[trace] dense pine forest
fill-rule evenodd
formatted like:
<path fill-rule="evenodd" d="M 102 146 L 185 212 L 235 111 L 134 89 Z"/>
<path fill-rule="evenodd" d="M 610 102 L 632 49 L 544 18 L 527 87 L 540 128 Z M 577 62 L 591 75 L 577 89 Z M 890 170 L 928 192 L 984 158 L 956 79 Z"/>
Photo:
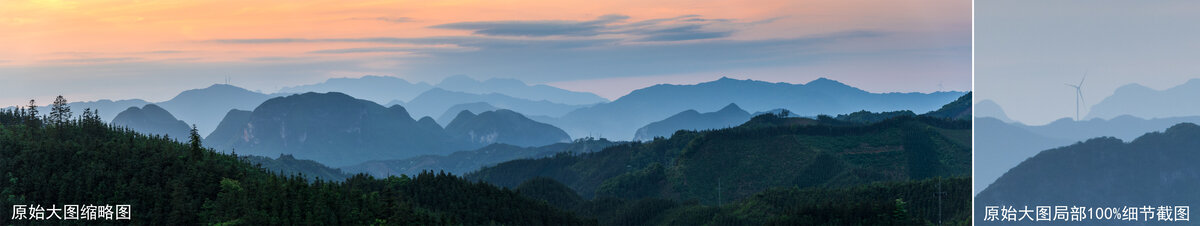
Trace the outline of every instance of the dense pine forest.
<path fill-rule="evenodd" d="M 513 191 L 482 183 L 470 182 L 451 175 L 430 173 L 379 179 L 364 175 L 353 176 L 343 181 L 308 180 L 301 176 L 279 176 L 232 155 L 221 154 L 202 147 L 194 130 L 187 143 L 176 142 L 174 138 L 144 135 L 105 124 L 88 108 L 75 118 L 60 96 L 52 111 L 44 116 L 28 108 L 0 111 L 0 168 L 4 173 L 0 186 L 5 207 L 19 204 L 44 206 L 73 204 L 114 205 L 132 205 L 130 222 L 110 221 L 89 221 L 80 223 L 132 223 L 152 225 L 218 224 L 239 225 L 277 225 L 310 224 L 339 225 L 410 224 L 440 225 L 444 224 L 573 225 L 595 224 L 595 220 L 585 220 L 536 200 L 526 198 Z M 12 222 L 7 213 L 0 224 L 22 224 L 30 222 Z M 42 222 L 56 223 L 57 219 Z"/>

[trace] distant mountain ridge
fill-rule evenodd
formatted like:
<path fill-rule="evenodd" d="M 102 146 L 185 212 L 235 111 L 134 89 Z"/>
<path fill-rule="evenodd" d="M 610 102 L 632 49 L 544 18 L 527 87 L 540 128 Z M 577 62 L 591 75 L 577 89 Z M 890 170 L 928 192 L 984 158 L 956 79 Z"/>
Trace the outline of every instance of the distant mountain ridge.
<path fill-rule="evenodd" d="M 438 88 L 434 88 L 420 94 L 411 101 L 402 103 L 409 109 L 412 109 L 413 115 L 424 117 L 422 116 L 438 117 L 444 113 L 453 106 L 461 104 L 484 102 L 497 108 L 507 109 L 531 116 L 546 116 L 557 117 L 587 105 L 570 105 L 545 101 L 536 101 L 513 97 L 498 93 L 478 94 L 454 91 Z M 401 104 L 401 102 L 391 102 L 386 105 L 389 106 L 396 104 Z"/>
<path fill-rule="evenodd" d="M 1148 133 L 1127 143 L 1119 139 L 1108 137 L 1095 138 L 1068 146 L 1043 151 L 1010 170 L 976 196 L 975 213 L 982 214 L 986 206 L 1010 206 L 1061 205 L 1096 207 L 1115 207 L 1151 205 L 1193 205 L 1200 202 L 1200 197 L 1193 194 L 1200 189 L 1200 165 L 1194 163 L 1200 160 L 1200 152 L 1195 149 L 1200 146 L 1200 126 L 1190 123 L 1182 123 L 1169 127 L 1165 131 Z M 1130 221 L 1084 221 L 1093 225 L 1128 224 Z M 989 222 L 975 221 L 984 225 L 1009 225 L 1013 222 Z M 1031 225 L 1039 222 L 1027 222 Z"/>
<path fill-rule="evenodd" d="M 1191 79 L 1180 85 L 1163 90 L 1156 90 L 1137 84 L 1130 84 L 1122 86 L 1116 89 L 1113 94 L 1098 102 L 1088 110 L 1085 119 L 1099 118 L 1104 119 L 1110 119 L 1123 115 L 1129 115 L 1141 118 L 1158 118 L 1171 117 L 1200 116 L 1200 105 L 1193 104 L 1191 97 L 1200 97 L 1200 79 Z"/>
<path fill-rule="evenodd" d="M 281 154 L 291 154 L 297 158 L 316 160 L 330 166 L 342 166 L 378 159 L 399 159 L 423 154 L 446 153 L 453 150 L 474 148 L 462 142 L 457 142 L 439 127 L 423 126 L 413 119 L 403 107 L 397 106 L 386 108 L 370 101 L 357 99 L 342 93 L 306 93 L 274 98 L 264 102 L 252 111 L 245 123 L 231 123 L 236 129 L 222 129 L 222 133 L 214 133 L 207 138 L 216 150 L 226 152 L 235 150 L 239 153 L 263 156 L 277 156 Z"/>
<path fill-rule="evenodd" d="M 770 187 L 834 187 L 895 180 L 912 180 L 942 176 L 964 176 L 970 174 L 970 124 L 968 120 L 950 120 L 925 116 L 902 116 L 873 124 L 833 125 L 813 119 L 766 114 L 755 117 L 738 127 L 698 132 L 680 132 L 667 139 L 659 139 L 649 142 L 636 142 L 610 147 L 598 152 L 579 155 L 557 155 L 550 158 L 513 160 L 467 174 L 465 178 L 484 181 L 511 188 L 533 178 L 548 177 L 561 182 L 587 199 L 612 197 L 625 199 L 660 198 L 676 200 L 697 200 L 702 203 L 716 203 L 740 199 Z M 717 193 L 718 183 L 728 186 L 725 193 Z"/>
<path fill-rule="evenodd" d="M 679 130 L 696 130 L 713 129 L 731 127 L 739 125 L 747 121 L 751 118 L 750 114 L 733 103 L 730 104 L 718 111 L 705 113 L 700 113 L 694 110 L 687 110 L 674 115 L 663 120 L 651 123 L 638 129 L 634 136 L 634 140 L 650 140 L 656 137 L 664 137 L 668 138 L 674 133 Z"/>
<path fill-rule="evenodd" d="M 205 139 L 210 146 L 219 151 L 265 156 L 292 155 L 300 159 L 309 159 L 333 166 L 347 166 L 371 160 L 402 159 L 422 155 L 438 155 L 463 150 L 471 150 L 497 142 L 525 146 L 537 146 L 571 140 L 566 133 L 550 125 L 533 121 L 515 112 L 507 110 L 488 111 L 477 115 L 469 113 L 454 121 L 444 129 L 429 116 L 415 121 L 404 106 L 394 105 L 386 108 L 373 102 L 352 97 L 343 93 L 332 92 L 328 93 L 305 93 L 270 99 L 250 112 L 231 110 L 227 114 L 219 129 Z"/>
<path fill-rule="evenodd" d="M 176 119 L 170 112 L 154 104 L 148 104 L 140 108 L 136 107 L 131 107 L 121 112 L 115 117 L 111 123 L 118 126 L 123 126 L 140 133 L 149 134 L 165 135 L 175 140 L 182 142 L 188 141 L 191 127 L 185 121 Z"/>
<path fill-rule="evenodd" d="M 662 84 L 636 90 L 614 101 L 577 109 L 549 123 L 564 129 L 573 136 L 586 136 L 596 134 L 618 140 L 630 140 L 638 128 L 686 110 L 713 111 L 731 102 L 748 111 L 759 111 L 782 108 L 791 109 L 795 115 L 813 116 L 821 114 L 832 114 L 864 110 L 877 112 L 901 110 L 911 110 L 915 112 L 925 112 L 935 110 L 965 94 L 961 92 L 909 93 L 870 93 L 830 79 L 820 78 L 806 84 L 772 83 L 760 81 L 723 78 L 693 85 L 668 85 Z"/>
<path fill-rule="evenodd" d="M 274 96 L 248 90 L 236 86 L 224 84 L 215 84 L 204 88 L 187 90 L 180 93 L 168 101 L 157 103 L 162 108 L 174 113 L 179 119 L 196 125 L 200 134 L 209 134 L 216 129 L 225 113 L 232 109 L 252 109 L 268 99 Z"/>
<path fill-rule="evenodd" d="M 495 110 L 500 109 L 485 102 L 477 102 L 471 103 L 460 104 L 452 106 L 448 109 L 440 116 L 436 120 L 439 124 L 444 125 L 449 124 L 457 115 L 463 111 L 469 111 L 473 113 L 491 111 Z"/>
<path fill-rule="evenodd" d="M 1035 126 L 1030 126 L 1018 123 L 1006 123 L 994 118 L 977 118 L 975 126 L 977 143 L 975 152 L 978 159 L 987 159 L 987 161 L 977 161 L 976 193 L 980 191 L 1002 174 L 1022 161 L 1035 155 L 1044 150 L 1098 137 L 1113 137 L 1125 140 L 1132 140 L 1148 132 L 1156 131 L 1162 128 L 1181 123 L 1200 123 L 1200 117 L 1176 117 L 1149 119 L 1143 119 L 1126 115 L 1107 120 L 1103 119 L 1095 119 L 1084 121 L 1078 121 L 1068 118 L 1060 119 L 1045 125 Z"/>
<path fill-rule="evenodd" d="M 609 101 L 593 93 L 572 91 L 545 85 L 529 85 L 522 81 L 514 79 L 498 78 L 492 78 L 484 81 L 480 81 L 464 75 L 456 75 L 445 78 L 435 86 L 447 90 L 477 94 L 484 94 L 497 93 L 513 97 L 535 101 L 546 101 L 570 105 L 587 105 L 605 102 Z"/>
<path fill-rule="evenodd" d="M 445 131 L 452 136 L 471 143 L 484 144 L 501 143 L 527 147 L 534 146 L 540 146 L 562 142 L 570 142 L 570 136 L 562 130 L 551 125 L 531 120 L 520 114 L 507 109 L 499 109 L 492 111 L 487 111 L 476 115 L 466 110 L 462 111 L 455 119 L 445 126 Z"/>
<path fill-rule="evenodd" d="M 409 101 L 421 93 L 434 87 L 426 82 L 410 82 L 402 78 L 389 76 L 373 76 L 370 75 L 357 78 L 332 78 L 320 83 L 282 88 L 278 93 L 292 93 L 296 94 L 310 92 L 316 92 L 320 93 L 331 92 L 340 92 L 361 99 L 365 99 L 382 105 L 390 102 L 394 100 Z"/>
<path fill-rule="evenodd" d="M 1006 123 L 1010 123 L 1014 121 L 1008 117 L 1006 113 L 1000 105 L 991 100 L 985 100 L 980 101 L 974 105 L 974 109 L 975 117 L 989 117 L 997 119 Z"/>

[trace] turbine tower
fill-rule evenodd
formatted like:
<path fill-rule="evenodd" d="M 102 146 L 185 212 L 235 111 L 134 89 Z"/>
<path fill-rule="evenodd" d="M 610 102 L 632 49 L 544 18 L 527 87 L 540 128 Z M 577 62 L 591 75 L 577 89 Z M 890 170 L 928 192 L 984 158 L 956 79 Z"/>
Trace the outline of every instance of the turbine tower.
<path fill-rule="evenodd" d="M 1083 77 L 1077 85 L 1068 84 L 1064 84 L 1075 89 L 1076 91 L 1076 121 L 1080 121 L 1079 111 L 1081 102 L 1083 102 L 1083 105 L 1087 105 L 1086 104 L 1082 96 L 1082 85 L 1087 75 L 1087 71 L 1085 71 L 1085 73 Z"/>

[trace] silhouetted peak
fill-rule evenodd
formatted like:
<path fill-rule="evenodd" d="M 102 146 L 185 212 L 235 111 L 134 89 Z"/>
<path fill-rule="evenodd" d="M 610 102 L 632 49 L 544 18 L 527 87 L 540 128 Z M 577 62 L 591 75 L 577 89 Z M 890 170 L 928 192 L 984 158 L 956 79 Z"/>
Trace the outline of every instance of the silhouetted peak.
<path fill-rule="evenodd" d="M 464 111 L 460 111 L 452 121 L 452 123 L 456 121 L 467 120 L 476 117 L 477 115 L 468 110 L 462 110 Z"/>
<path fill-rule="evenodd" d="M 686 110 L 677 114 L 678 115 L 699 115 L 701 114 L 697 111 L 693 109 L 690 109 Z"/>
<path fill-rule="evenodd" d="M 154 104 L 147 104 L 140 109 L 143 111 L 150 112 L 158 114 L 159 113 L 165 113 L 170 114 L 166 110 Z"/>
<path fill-rule="evenodd" d="M 807 86 L 830 87 L 852 87 L 838 81 L 822 77 L 820 77 L 816 79 L 805 84 Z"/>
<path fill-rule="evenodd" d="M 1127 93 L 1142 93 L 1152 91 L 1154 90 L 1150 88 L 1136 83 L 1130 83 L 1132 84 L 1127 84 L 1119 87 L 1114 91 L 1114 95 L 1120 93 L 1122 94 Z M 1193 80 L 1189 80 L 1190 83 Z"/>
<path fill-rule="evenodd" d="M 441 129 L 441 125 L 436 122 L 432 117 L 426 116 L 424 117 L 423 117 L 417 121 L 418 125 L 425 126 L 431 128 L 436 127 Z"/>
<path fill-rule="evenodd" d="M 411 116 L 409 112 L 403 106 L 399 105 L 393 105 L 390 107 L 388 107 L 388 109 L 399 116 L 411 118 Z"/>
<path fill-rule="evenodd" d="M 719 112 L 737 112 L 739 111 L 744 112 L 744 110 L 734 103 L 730 103 L 718 111 Z"/>
<path fill-rule="evenodd" d="M 1173 126 L 1165 130 L 1164 133 L 1174 135 L 1184 135 L 1189 134 L 1196 135 L 1200 135 L 1200 126 L 1189 122 L 1180 123 Z"/>

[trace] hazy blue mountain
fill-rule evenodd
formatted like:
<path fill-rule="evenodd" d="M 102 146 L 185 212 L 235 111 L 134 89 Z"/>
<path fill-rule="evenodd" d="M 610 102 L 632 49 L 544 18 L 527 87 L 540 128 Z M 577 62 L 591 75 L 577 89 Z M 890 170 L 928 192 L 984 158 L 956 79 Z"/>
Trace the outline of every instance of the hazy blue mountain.
<path fill-rule="evenodd" d="M 466 140 L 472 143 L 484 145 L 496 143 L 502 143 L 520 146 L 539 146 L 562 142 L 567 142 L 571 140 L 567 133 L 560 129 L 549 124 L 533 121 L 514 111 L 503 109 L 483 112 L 477 115 L 465 110 L 461 112 L 456 118 L 445 126 L 445 132 L 461 140 Z"/>
<path fill-rule="evenodd" d="M 131 107 L 121 112 L 113 119 L 112 124 L 126 127 L 135 131 L 146 134 L 152 134 L 165 135 L 176 140 L 186 142 L 190 134 L 191 127 L 184 121 L 176 119 L 171 113 L 156 105 L 152 104 L 148 104 L 143 107 Z"/>
<path fill-rule="evenodd" d="M 1015 166 L 1021 161 L 1033 156 L 1043 150 L 1097 137 L 1115 137 L 1119 139 L 1131 140 L 1147 132 L 1156 131 L 1179 123 L 1188 122 L 1196 123 L 1200 121 L 1200 117 L 1180 117 L 1149 119 L 1143 119 L 1125 115 L 1110 120 L 1098 119 L 1083 121 L 1076 121 L 1069 118 L 1060 119 L 1045 125 L 1035 126 L 1030 126 L 1017 123 L 1005 123 L 993 118 L 977 118 L 975 129 L 977 143 L 975 147 L 976 159 L 976 184 L 985 186 L 995 180 L 1002 173 Z M 984 186 L 976 186 L 976 192 L 980 191 Z"/>
<path fill-rule="evenodd" d="M 242 130 L 250 120 L 251 111 L 245 111 L 236 109 L 232 109 L 227 112 L 214 131 L 205 137 L 204 144 L 210 147 L 220 147 L 231 146 L 238 139 L 244 138 L 245 134 Z"/>
<path fill-rule="evenodd" d="M 718 111 L 706 113 L 700 113 L 694 110 L 689 110 L 678 113 L 661 121 L 654 122 L 640 128 L 636 132 L 634 136 L 634 140 L 650 140 L 656 137 L 664 137 L 668 138 L 678 130 L 701 130 L 731 127 L 739 125 L 749 120 L 752 115 L 736 105 L 732 103 Z"/>
<path fill-rule="evenodd" d="M 343 167 L 342 170 L 352 173 L 367 173 L 376 177 L 385 177 L 391 175 L 414 175 L 426 170 L 460 175 L 502 162 L 518 159 L 533 159 L 547 157 L 560 153 L 578 154 L 595 152 L 616 144 L 618 144 L 604 139 L 582 139 L 569 143 L 559 143 L 538 147 L 522 147 L 499 143 L 486 146 L 475 150 L 455 152 L 446 156 L 436 155 L 427 155 L 398 160 L 374 160 L 351 166 Z"/>
<path fill-rule="evenodd" d="M 988 117 L 997 119 L 1006 123 L 1010 123 L 1014 121 L 1008 118 L 1002 107 L 991 100 L 982 100 L 975 104 L 974 108 L 975 118 Z"/>
<path fill-rule="evenodd" d="M 1053 138 L 1044 136 L 1031 132 L 1020 125 L 1007 123 L 995 118 L 985 117 L 975 119 L 974 124 L 975 142 L 974 151 L 975 155 L 974 180 L 974 190 L 972 194 L 977 194 L 1010 169 L 1026 159 L 1046 149 L 1067 145 L 1076 141 L 1059 138 Z"/>
<path fill-rule="evenodd" d="M 592 93 L 571 91 L 545 85 L 529 85 L 519 80 L 514 79 L 494 78 L 483 81 L 479 81 L 464 75 L 455 75 L 444 79 L 436 86 L 447 90 L 478 94 L 483 94 L 498 93 L 513 97 L 537 101 L 543 100 L 558 103 L 573 105 L 584 105 L 608 102 L 608 100 Z"/>
<path fill-rule="evenodd" d="M 476 94 L 463 92 L 451 91 L 439 88 L 433 88 L 419 95 L 411 101 L 407 102 L 406 107 L 411 110 L 413 115 L 418 116 L 426 116 L 435 117 L 439 116 L 455 105 L 467 103 L 472 103 L 485 102 L 498 108 L 507 109 L 515 111 L 527 115 L 542 115 L 554 117 L 561 116 L 573 110 L 586 106 L 587 105 L 570 105 L 550 102 L 548 101 L 536 101 L 518 98 L 496 93 L 486 94 Z"/>
<path fill-rule="evenodd" d="M 436 121 L 442 124 L 447 124 L 453 120 L 458 114 L 465 110 L 474 113 L 490 111 L 500 109 L 489 104 L 485 102 L 478 102 L 474 103 L 468 103 L 460 104 L 452 106 L 438 117 Z"/>
<path fill-rule="evenodd" d="M 1142 118 L 1155 118 L 1189 116 L 1200 116 L 1200 105 L 1194 104 L 1194 97 L 1200 97 L 1200 79 L 1191 79 L 1185 83 L 1165 90 L 1156 90 L 1137 84 L 1130 84 L 1120 87 L 1110 96 L 1093 105 L 1087 113 L 1086 119 L 1096 118 L 1109 119 L 1123 115 L 1130 115 Z"/>
<path fill-rule="evenodd" d="M 251 164 L 258 165 L 271 172 L 282 175 L 296 175 L 301 176 L 311 181 L 318 179 L 328 181 L 343 181 L 351 176 L 338 169 L 334 169 L 312 160 L 297 159 L 291 155 L 283 154 L 274 159 L 268 157 L 251 155 L 249 156 L 237 156 L 241 159 Z"/>
<path fill-rule="evenodd" d="M 763 114 L 737 127 L 697 132 L 685 131 L 674 134 L 670 138 L 616 145 L 598 152 L 576 155 L 557 155 L 548 158 L 512 160 L 466 174 L 466 178 L 512 188 L 532 178 L 548 177 L 563 183 L 585 198 L 613 197 L 626 199 L 657 198 L 676 200 L 694 200 L 704 203 L 732 202 L 772 187 L 841 187 L 875 182 L 917 180 L 934 177 L 964 177 L 971 174 L 971 124 L 969 120 L 947 120 L 925 116 L 898 117 L 874 124 L 862 124 Z M 723 193 L 714 188 L 724 185 Z"/>
<path fill-rule="evenodd" d="M 226 152 L 234 149 L 240 154 L 267 156 L 276 156 L 282 154 L 292 154 L 297 158 L 310 159 L 332 166 L 342 166 L 380 159 L 401 159 L 419 155 L 447 153 L 451 151 L 473 149 L 481 146 L 458 141 L 440 129 L 436 123 L 431 125 L 432 119 L 415 121 L 402 106 L 386 108 L 371 101 L 356 99 L 343 93 L 305 93 L 270 99 L 258 106 L 239 129 L 223 130 L 209 136 L 216 150 Z"/>
<path fill-rule="evenodd" d="M 200 89 L 195 89 L 184 91 L 167 101 L 156 104 L 175 114 L 177 118 L 196 125 L 200 134 L 210 134 L 220 122 L 225 113 L 232 109 L 252 109 L 273 96 L 225 84 L 215 84 L 206 88 Z"/>
<path fill-rule="evenodd" d="M 1180 123 L 1185 122 L 1200 123 L 1200 116 L 1145 119 L 1126 115 L 1107 120 L 1095 118 L 1090 120 L 1082 121 L 1078 121 L 1068 118 L 1059 119 L 1048 124 L 1039 126 L 1030 126 L 1022 125 L 1022 127 L 1032 132 L 1043 136 L 1075 141 L 1082 141 L 1090 138 L 1107 136 L 1114 137 L 1125 140 L 1130 140 L 1147 132 L 1159 130 Z"/>
<path fill-rule="evenodd" d="M 619 140 L 630 140 L 637 128 L 680 112 L 691 109 L 699 112 L 714 111 L 729 103 L 734 103 L 750 112 L 781 108 L 791 109 L 794 115 L 808 116 L 843 113 L 864 110 L 875 112 L 906 110 L 917 112 L 933 111 L 965 94 L 961 92 L 909 93 L 870 93 L 829 79 L 821 78 L 805 84 L 771 83 L 760 81 L 722 78 L 717 80 L 693 85 L 672 85 L 662 84 L 636 90 L 614 101 L 572 111 L 559 119 L 551 123 L 564 129 L 573 136 L 585 136 L 589 134 L 596 134 Z"/>
<path fill-rule="evenodd" d="M 394 100 L 407 101 L 411 100 L 419 94 L 428 90 L 434 86 L 423 82 L 412 83 L 401 78 L 388 76 L 364 76 L 359 78 L 331 78 L 321 83 L 284 88 L 279 91 L 281 93 L 296 93 L 315 92 L 319 93 L 334 92 L 338 92 L 347 94 L 356 98 L 369 100 L 381 104 L 389 103 Z M 388 104 L 384 106 L 390 106 L 393 104 Z"/>
<path fill-rule="evenodd" d="M 972 117 L 972 93 L 968 92 L 967 94 L 963 95 L 954 101 L 943 105 L 941 108 L 922 114 L 927 116 L 951 119 L 955 119 L 970 120 Z"/>
<path fill-rule="evenodd" d="M 980 217 L 987 206 L 1014 205 L 1018 206 L 1057 205 L 1096 207 L 1115 207 L 1119 210 L 1125 206 L 1195 205 L 1200 199 L 1195 193 L 1200 187 L 1200 164 L 1196 164 L 1200 159 L 1200 126 L 1189 123 L 1180 123 L 1161 132 L 1148 133 L 1128 143 L 1116 138 L 1106 137 L 1092 139 L 1072 145 L 1044 151 L 1014 167 L 975 197 L 975 211 Z M 1116 220 L 1083 221 L 1080 225 L 1117 224 L 1123 225 L 1136 222 Z M 982 224 L 1011 225 L 1011 222 L 995 222 L 975 221 Z M 1024 222 L 1032 225 L 1046 222 Z M 1147 222 L 1140 220 L 1135 223 Z"/>

